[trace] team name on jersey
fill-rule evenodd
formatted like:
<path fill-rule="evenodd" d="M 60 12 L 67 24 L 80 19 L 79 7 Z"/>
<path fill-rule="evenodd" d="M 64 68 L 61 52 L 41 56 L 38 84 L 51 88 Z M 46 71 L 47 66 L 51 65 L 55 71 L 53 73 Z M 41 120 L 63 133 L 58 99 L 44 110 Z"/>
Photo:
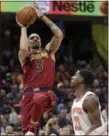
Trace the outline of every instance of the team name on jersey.
<path fill-rule="evenodd" d="M 38 54 L 32 54 L 30 57 L 30 61 L 31 61 L 35 59 L 39 59 L 44 58 L 42 57 L 48 58 L 48 53 L 44 51 Z"/>
<path fill-rule="evenodd" d="M 73 108 L 72 111 L 72 113 L 77 113 L 82 115 L 84 111 L 83 110 L 82 108 Z"/>

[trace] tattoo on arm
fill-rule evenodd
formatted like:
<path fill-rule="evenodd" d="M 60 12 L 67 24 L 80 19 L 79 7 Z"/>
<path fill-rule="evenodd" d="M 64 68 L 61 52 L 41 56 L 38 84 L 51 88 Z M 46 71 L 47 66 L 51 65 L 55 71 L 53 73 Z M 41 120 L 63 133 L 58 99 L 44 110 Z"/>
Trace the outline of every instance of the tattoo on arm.
<path fill-rule="evenodd" d="M 45 16 L 41 19 L 49 26 L 49 27 L 56 37 L 57 36 L 58 36 L 59 33 L 63 33 L 62 32 L 58 26 L 48 18 Z"/>
<path fill-rule="evenodd" d="M 59 30 L 60 29 L 56 27 L 58 26 L 54 26 L 56 25 L 51 22 L 49 22 L 48 25 L 54 34 L 56 34 Z"/>
<path fill-rule="evenodd" d="M 52 47 L 50 48 L 54 49 L 56 46 L 57 45 L 61 42 L 59 41 L 61 40 L 57 39 L 54 35 L 53 38 L 52 37 L 50 44 L 51 42 Z"/>
<path fill-rule="evenodd" d="M 48 50 L 49 47 L 49 51 L 50 50 L 54 52 L 56 52 L 58 49 L 60 45 L 63 38 L 63 34 L 59 27 L 53 22 L 48 18 L 45 16 L 43 16 L 42 20 L 44 21 L 47 26 L 48 24 L 48 26 L 51 30 L 54 35 L 52 39 L 48 45 L 50 46 L 46 46 Z"/>

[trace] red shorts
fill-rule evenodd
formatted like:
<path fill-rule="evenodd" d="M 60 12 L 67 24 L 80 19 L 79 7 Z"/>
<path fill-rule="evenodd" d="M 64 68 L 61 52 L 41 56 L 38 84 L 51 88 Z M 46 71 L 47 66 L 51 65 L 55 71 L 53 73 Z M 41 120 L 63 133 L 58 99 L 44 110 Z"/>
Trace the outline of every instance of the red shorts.
<path fill-rule="evenodd" d="M 29 125 L 31 117 L 31 111 L 33 103 L 33 99 L 35 99 L 36 102 L 40 102 L 39 101 L 42 103 L 43 109 L 43 113 L 46 112 L 50 112 L 48 111 L 52 110 L 53 106 L 55 106 L 56 102 L 56 98 L 55 94 L 51 91 L 43 91 L 39 92 L 35 92 L 27 94 L 24 94 L 22 97 L 21 104 L 21 108 L 22 124 L 22 129 L 24 133 L 28 131 L 29 127 Z M 38 113 L 38 108 L 37 111 Z"/>

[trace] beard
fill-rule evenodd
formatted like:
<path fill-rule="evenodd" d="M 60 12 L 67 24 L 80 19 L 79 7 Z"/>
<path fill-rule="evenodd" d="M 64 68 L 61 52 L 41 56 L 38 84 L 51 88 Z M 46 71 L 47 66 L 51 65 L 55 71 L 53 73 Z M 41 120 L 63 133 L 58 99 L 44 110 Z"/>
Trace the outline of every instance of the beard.
<path fill-rule="evenodd" d="M 37 44 L 33 44 L 32 49 L 36 49 L 36 50 L 40 49 L 41 45 L 36 43 Z"/>

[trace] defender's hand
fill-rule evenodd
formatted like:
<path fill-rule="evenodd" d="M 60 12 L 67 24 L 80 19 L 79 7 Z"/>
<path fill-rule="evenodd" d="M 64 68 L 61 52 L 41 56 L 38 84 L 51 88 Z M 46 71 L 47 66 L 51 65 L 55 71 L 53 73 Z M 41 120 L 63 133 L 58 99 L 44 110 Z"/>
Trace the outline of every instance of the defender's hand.
<path fill-rule="evenodd" d="M 39 19 L 40 18 L 44 15 L 41 9 L 40 9 L 38 4 L 36 3 L 38 2 L 34 2 L 34 6 L 38 15 Z"/>

